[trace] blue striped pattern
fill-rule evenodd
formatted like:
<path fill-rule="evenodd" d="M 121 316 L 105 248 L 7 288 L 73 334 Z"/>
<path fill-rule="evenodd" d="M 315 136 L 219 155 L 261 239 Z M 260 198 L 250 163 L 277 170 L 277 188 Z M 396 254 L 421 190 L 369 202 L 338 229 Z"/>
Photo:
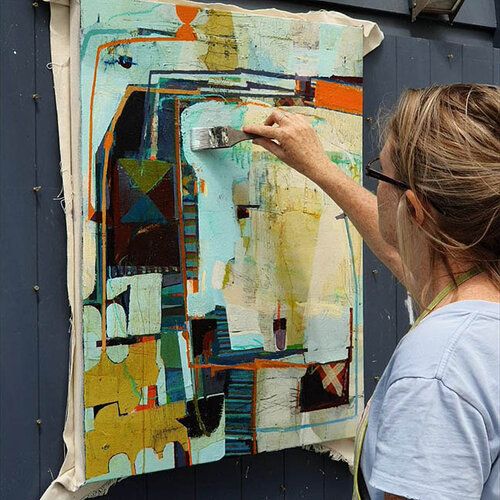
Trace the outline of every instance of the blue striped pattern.
<path fill-rule="evenodd" d="M 253 377 L 253 371 L 235 370 L 231 370 L 228 375 L 227 390 L 225 402 L 226 430 L 226 455 L 235 455 L 248 454 L 252 452 L 252 441 L 253 435 L 252 422 Z"/>

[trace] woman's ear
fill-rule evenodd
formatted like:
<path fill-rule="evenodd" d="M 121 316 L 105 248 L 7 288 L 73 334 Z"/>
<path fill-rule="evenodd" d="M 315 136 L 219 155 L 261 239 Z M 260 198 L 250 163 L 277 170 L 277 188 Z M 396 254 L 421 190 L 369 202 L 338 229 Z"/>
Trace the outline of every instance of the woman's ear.
<path fill-rule="evenodd" d="M 425 213 L 423 207 L 421 203 L 413 191 L 409 190 L 406 190 L 405 193 L 408 208 L 409 208 L 410 212 L 418 226 L 422 226 L 424 222 L 425 218 Z"/>

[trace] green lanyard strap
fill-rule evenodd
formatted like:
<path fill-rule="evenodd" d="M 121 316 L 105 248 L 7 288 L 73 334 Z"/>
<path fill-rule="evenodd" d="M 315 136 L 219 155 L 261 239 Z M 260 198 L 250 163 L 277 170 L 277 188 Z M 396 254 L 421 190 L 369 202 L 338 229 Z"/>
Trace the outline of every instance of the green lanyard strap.
<path fill-rule="evenodd" d="M 420 315 L 416 320 L 412 326 L 414 328 L 437 307 L 447 296 L 459 286 L 473 277 L 481 273 L 483 271 L 478 268 L 474 268 L 470 270 L 461 274 L 456 278 L 454 282 L 450 283 L 443 289 L 438 293 L 428 306 Z"/>

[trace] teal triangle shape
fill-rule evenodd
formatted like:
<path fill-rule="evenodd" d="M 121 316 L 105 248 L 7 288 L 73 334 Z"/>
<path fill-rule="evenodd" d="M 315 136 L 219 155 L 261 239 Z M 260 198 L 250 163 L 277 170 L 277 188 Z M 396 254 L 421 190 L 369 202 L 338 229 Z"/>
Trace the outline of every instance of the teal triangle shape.
<path fill-rule="evenodd" d="M 167 221 L 161 212 L 149 197 L 145 196 L 142 196 L 121 219 L 121 223 L 150 223 L 148 224 L 158 223 L 165 224 Z"/>

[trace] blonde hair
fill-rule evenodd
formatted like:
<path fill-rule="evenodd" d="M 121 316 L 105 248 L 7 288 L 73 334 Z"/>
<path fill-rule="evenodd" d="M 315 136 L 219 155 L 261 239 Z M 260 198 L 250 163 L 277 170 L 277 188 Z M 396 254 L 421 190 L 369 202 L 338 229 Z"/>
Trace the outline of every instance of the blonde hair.
<path fill-rule="evenodd" d="M 395 111 L 386 123 L 383 138 L 388 140 L 390 157 L 396 172 L 396 177 L 409 185 L 421 202 L 426 216 L 422 227 L 414 222 L 406 195 L 400 198 L 397 214 L 397 232 L 399 248 L 410 292 L 416 288 L 417 277 L 411 275 L 412 264 L 419 258 L 422 251 L 427 251 L 431 270 L 439 259 L 444 263 L 451 279 L 455 280 L 450 264 L 451 260 L 471 267 L 478 266 L 485 272 L 496 286 L 500 288 L 500 93 L 498 87 L 474 84 L 455 84 L 407 91 L 401 96 Z M 420 304 L 426 301 L 431 282 L 416 299 Z"/>

